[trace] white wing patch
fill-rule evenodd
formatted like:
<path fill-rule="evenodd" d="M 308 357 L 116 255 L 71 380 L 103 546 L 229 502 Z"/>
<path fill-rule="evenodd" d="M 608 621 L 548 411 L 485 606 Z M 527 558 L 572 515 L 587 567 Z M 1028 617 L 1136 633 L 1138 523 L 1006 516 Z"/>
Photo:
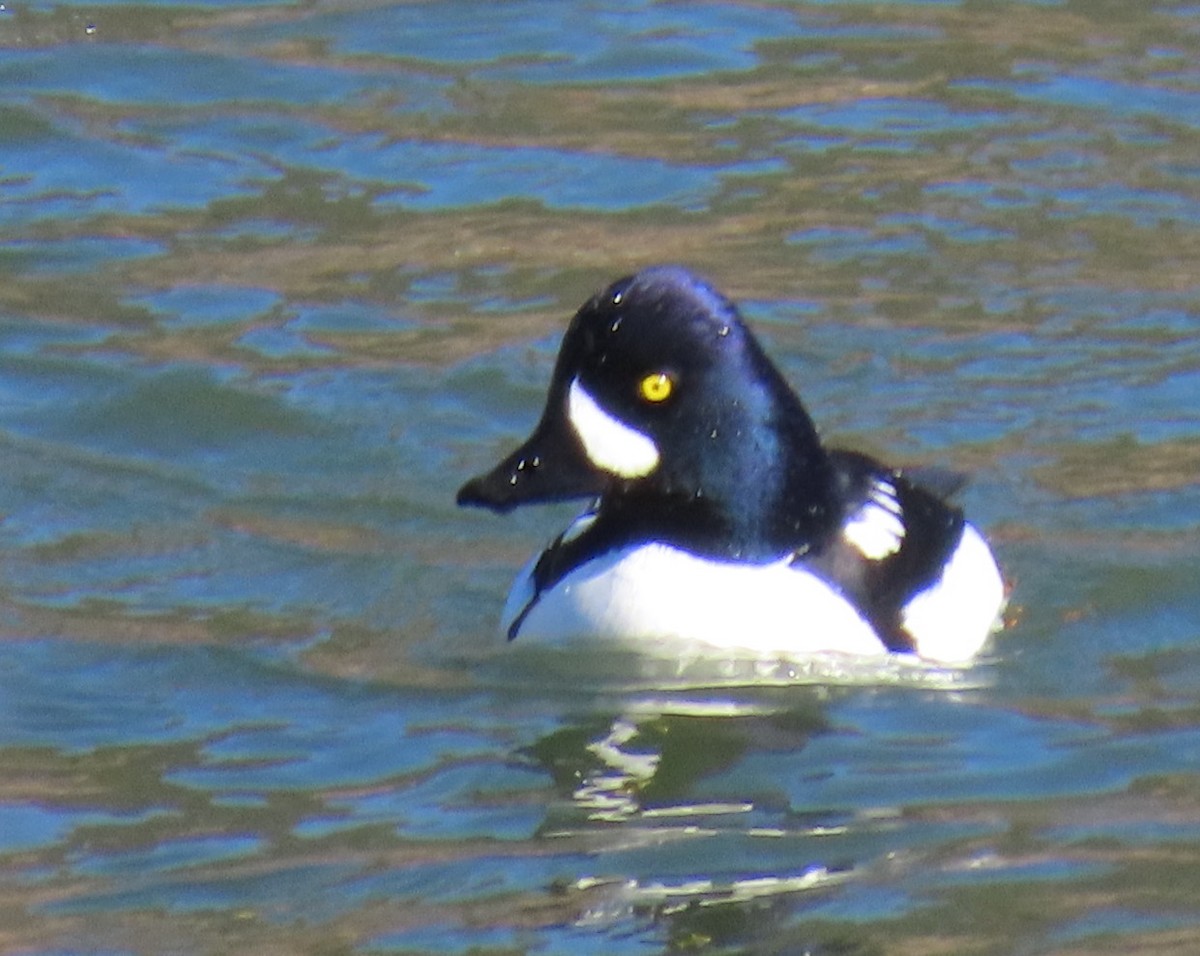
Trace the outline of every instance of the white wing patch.
<path fill-rule="evenodd" d="M 868 499 L 849 520 L 843 528 L 843 537 L 869 560 L 881 560 L 900 550 L 905 534 L 902 508 L 897 499 L 895 486 L 889 481 L 877 479 L 872 482 Z"/>
<path fill-rule="evenodd" d="M 622 422 L 604 410 L 580 383 L 577 377 L 572 381 L 568 391 L 568 420 L 581 442 L 588 457 L 595 466 L 623 478 L 635 478 L 647 475 L 656 468 L 660 460 L 657 446 L 649 437 Z"/>

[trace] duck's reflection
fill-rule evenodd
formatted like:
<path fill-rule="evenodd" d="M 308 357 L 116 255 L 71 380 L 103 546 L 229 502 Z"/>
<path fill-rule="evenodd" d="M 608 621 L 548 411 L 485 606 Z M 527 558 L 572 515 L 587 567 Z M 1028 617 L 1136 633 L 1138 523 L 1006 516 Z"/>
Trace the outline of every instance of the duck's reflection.
<path fill-rule="evenodd" d="M 821 705 L 827 692 L 813 688 L 792 688 L 786 698 L 759 691 L 752 695 L 681 693 L 628 697 L 618 709 L 581 715 L 527 747 L 522 754 L 550 775 L 564 800 L 561 818 L 547 821 L 548 827 L 654 820 L 663 826 L 696 823 L 698 819 L 752 813 L 759 808 L 763 793 L 733 799 L 697 797 L 700 782 L 735 767 L 748 753 L 779 749 L 794 753 L 804 748 L 812 737 L 829 730 Z"/>
<path fill-rule="evenodd" d="M 549 805 L 537 836 L 586 846 L 585 864 L 555 888 L 577 904 L 577 925 L 611 925 L 633 919 L 667 920 L 668 933 L 743 940 L 771 922 L 795 918 L 796 907 L 817 905 L 850 880 L 860 881 L 891 864 L 899 847 L 897 807 L 855 806 L 827 799 L 839 789 L 824 786 L 826 776 L 839 772 L 826 747 L 807 771 L 802 753 L 820 738 L 856 732 L 831 718 L 841 701 L 897 683 L 923 689 L 963 689 L 972 680 L 966 672 L 907 666 L 894 658 L 871 666 L 834 659 L 804 664 L 721 662 L 703 684 L 695 665 L 680 666 L 672 676 L 692 686 L 605 693 L 576 690 L 563 723 L 520 752 L 523 759 L 550 776 L 560 800 Z"/>

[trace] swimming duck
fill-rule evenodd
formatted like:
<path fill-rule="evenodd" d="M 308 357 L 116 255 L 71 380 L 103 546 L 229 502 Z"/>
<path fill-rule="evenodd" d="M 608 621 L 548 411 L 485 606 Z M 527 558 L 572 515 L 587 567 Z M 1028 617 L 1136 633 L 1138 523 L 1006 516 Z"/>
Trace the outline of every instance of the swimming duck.
<path fill-rule="evenodd" d="M 913 475 L 856 452 L 824 447 L 807 411 L 728 299 L 686 269 L 660 265 L 619 280 L 587 301 L 573 317 L 561 344 L 543 413 L 531 437 L 490 471 L 464 484 L 456 502 L 504 513 L 519 505 L 588 497 L 591 504 L 520 572 L 505 605 L 501 628 L 509 640 L 561 643 L 578 638 L 619 640 L 654 654 L 713 651 L 790 658 L 832 651 L 856 655 L 907 654 L 939 662 L 964 662 L 978 653 L 998 623 L 1006 589 L 986 540 L 947 499 Z"/>

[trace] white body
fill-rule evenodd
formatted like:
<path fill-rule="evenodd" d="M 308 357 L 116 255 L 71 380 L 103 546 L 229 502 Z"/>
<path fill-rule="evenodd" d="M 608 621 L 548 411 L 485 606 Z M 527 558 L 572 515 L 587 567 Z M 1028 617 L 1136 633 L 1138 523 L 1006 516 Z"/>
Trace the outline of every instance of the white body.
<path fill-rule="evenodd" d="M 833 586 L 785 560 L 765 565 L 710 561 L 659 543 L 650 543 L 609 553 L 578 568 L 542 594 L 521 623 L 517 641 L 556 644 L 586 638 L 623 641 L 644 653 L 679 654 L 683 642 L 694 652 L 743 652 L 763 657 L 796 658 L 828 651 L 859 655 L 887 653 L 872 627 Z M 903 622 L 915 638 L 917 654 L 929 660 L 948 663 L 965 662 L 978 653 L 997 624 L 1004 601 L 1004 587 L 996 562 L 981 535 L 968 524 L 941 577 L 903 606 Z M 506 603 L 502 626 L 504 633 L 532 598 L 531 575 L 536 558 L 519 574 Z"/>

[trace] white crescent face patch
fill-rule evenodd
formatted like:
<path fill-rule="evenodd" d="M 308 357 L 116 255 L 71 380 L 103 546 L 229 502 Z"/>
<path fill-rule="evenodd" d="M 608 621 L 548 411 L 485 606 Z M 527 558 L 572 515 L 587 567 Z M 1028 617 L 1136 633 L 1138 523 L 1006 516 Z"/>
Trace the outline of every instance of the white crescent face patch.
<path fill-rule="evenodd" d="M 624 478 L 634 478 L 646 476 L 657 467 L 660 459 L 658 449 L 652 439 L 622 422 L 603 409 L 576 378 L 572 380 L 568 390 L 567 410 L 568 420 L 579 439 L 589 459 L 596 467 Z"/>

